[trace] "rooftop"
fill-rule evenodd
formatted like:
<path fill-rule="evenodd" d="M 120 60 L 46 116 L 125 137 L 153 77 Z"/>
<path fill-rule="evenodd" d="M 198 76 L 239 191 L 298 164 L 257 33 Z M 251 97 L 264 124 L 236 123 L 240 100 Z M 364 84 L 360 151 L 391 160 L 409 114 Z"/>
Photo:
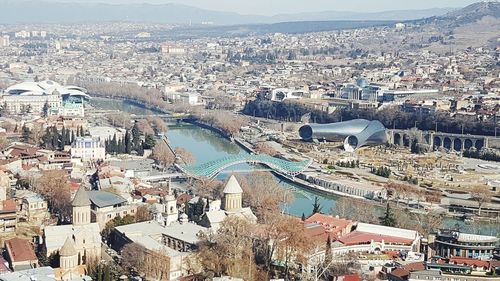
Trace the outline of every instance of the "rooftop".
<path fill-rule="evenodd" d="M 116 194 L 110 192 L 102 191 L 87 191 L 87 194 L 89 198 L 92 203 L 93 204 L 100 208 L 122 204 L 127 202 L 127 200 L 120 196 Z"/>
<path fill-rule="evenodd" d="M 90 206 L 91 202 L 87 193 L 87 192 L 83 186 L 79 188 L 74 197 L 72 202 L 72 206 L 77 207 L 86 206 Z"/>
<path fill-rule="evenodd" d="M 30 261 L 38 260 L 31 244 L 29 240 L 22 239 L 18 238 L 13 238 L 6 241 L 5 244 L 10 257 L 13 262 Z"/>

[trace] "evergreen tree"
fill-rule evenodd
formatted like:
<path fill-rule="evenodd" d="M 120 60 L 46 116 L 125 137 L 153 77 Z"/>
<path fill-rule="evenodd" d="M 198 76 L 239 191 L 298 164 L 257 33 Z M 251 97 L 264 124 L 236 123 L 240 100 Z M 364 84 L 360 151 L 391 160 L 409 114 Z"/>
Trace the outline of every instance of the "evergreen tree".
<path fill-rule="evenodd" d="M 65 127 L 63 126 L 61 133 L 61 139 L 62 147 L 67 144 L 67 136 L 66 132 L 67 134 Z"/>
<path fill-rule="evenodd" d="M 315 200 L 313 204 L 313 208 L 311 216 L 312 215 L 313 215 L 317 213 L 321 213 L 322 209 L 322 207 L 319 202 L 319 199 L 316 195 Z"/>
<path fill-rule="evenodd" d="M 23 142 L 29 142 L 29 140 L 31 136 L 31 132 L 29 128 L 24 124 L 22 128 L 22 136 Z"/>
<path fill-rule="evenodd" d="M 135 122 L 133 127 L 132 128 L 131 132 L 132 136 L 132 149 L 137 149 L 140 144 L 140 139 L 141 133 L 138 126 L 138 122 Z"/>
<path fill-rule="evenodd" d="M 304 221 L 306 220 L 306 217 L 304 213 L 302 213 L 302 215 L 301 220 Z"/>
<path fill-rule="evenodd" d="M 124 138 L 120 140 L 119 145 L 118 153 L 122 154 L 125 153 L 126 153 L 126 149 L 125 138 Z"/>
<path fill-rule="evenodd" d="M 74 130 L 71 130 L 71 142 L 72 144 L 75 140 L 76 139 L 75 132 Z"/>
<path fill-rule="evenodd" d="M 380 217 L 380 223 L 385 226 L 393 227 L 396 226 L 396 220 L 392 211 L 388 202 L 386 208 L 384 215 L 385 216 Z"/>
<path fill-rule="evenodd" d="M 205 203 L 202 197 L 199 197 L 198 201 L 197 202 L 193 207 L 192 218 L 192 220 L 196 222 L 199 221 L 205 212 Z"/>
<path fill-rule="evenodd" d="M 324 261 L 325 267 L 329 267 L 330 264 L 332 260 L 332 251 L 331 253 L 332 242 L 330 236 L 331 235 L 328 235 L 326 243 L 325 255 L 325 259 Z"/>
<path fill-rule="evenodd" d="M 144 149 L 151 149 L 156 145 L 156 141 L 152 135 L 148 134 L 145 137 L 144 146 L 143 144 Z"/>
<path fill-rule="evenodd" d="M 129 131 L 127 130 L 125 134 L 125 150 L 124 152 L 128 154 L 130 154 L 132 150 L 132 140 Z"/>
<path fill-rule="evenodd" d="M 104 268 L 103 281 L 113 281 L 111 275 L 110 269 L 108 265 L 107 264 Z"/>
<path fill-rule="evenodd" d="M 119 147 L 117 139 L 116 133 L 115 133 L 110 143 L 110 151 L 113 153 L 115 153 L 119 152 Z"/>
<path fill-rule="evenodd" d="M 48 101 L 45 101 L 45 102 L 42 109 L 42 117 L 47 117 L 48 115 L 49 108 L 49 104 Z"/>

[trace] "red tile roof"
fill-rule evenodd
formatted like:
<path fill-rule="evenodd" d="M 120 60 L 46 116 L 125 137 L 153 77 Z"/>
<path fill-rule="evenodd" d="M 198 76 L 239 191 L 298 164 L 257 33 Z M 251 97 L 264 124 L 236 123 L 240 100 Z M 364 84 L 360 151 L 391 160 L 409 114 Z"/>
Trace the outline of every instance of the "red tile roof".
<path fill-rule="evenodd" d="M 450 257 L 449 263 L 451 264 L 462 265 L 479 267 L 484 268 L 489 268 L 490 264 L 489 261 L 486 261 L 475 259 L 463 257 L 458 257 L 452 256 L 454 257 Z"/>
<path fill-rule="evenodd" d="M 347 275 L 343 276 L 343 281 L 361 281 L 361 277 L 360 276 L 356 274 L 351 274 L 353 275 Z"/>
<path fill-rule="evenodd" d="M 397 269 L 390 271 L 392 272 L 387 275 L 390 275 L 402 278 L 402 279 L 406 279 L 410 272 L 407 270 L 403 268 L 397 268 Z"/>
<path fill-rule="evenodd" d="M 330 215 L 326 215 L 317 213 L 311 216 L 304 221 L 305 226 L 312 224 L 318 224 L 322 227 L 324 232 L 326 232 L 325 237 L 329 235 L 333 237 L 337 237 L 343 234 L 343 231 L 349 232 L 352 225 L 352 220 L 341 219 Z"/>
<path fill-rule="evenodd" d="M 10 257 L 13 262 L 27 261 L 31 261 L 38 260 L 32 246 L 29 240 L 22 239 L 18 238 L 13 238 L 5 242 L 8 253 Z"/>
<path fill-rule="evenodd" d="M 380 242 L 384 241 L 385 243 L 398 244 L 411 245 L 414 240 L 391 236 L 362 232 L 358 231 L 354 231 L 344 236 L 339 238 L 338 240 L 347 245 L 356 245 L 362 243 L 370 243 L 372 239 L 375 242 Z"/>
<path fill-rule="evenodd" d="M 413 262 L 415 263 L 411 263 L 404 266 L 403 268 L 411 272 L 416 271 L 421 271 L 426 269 L 425 264 L 424 262 Z"/>

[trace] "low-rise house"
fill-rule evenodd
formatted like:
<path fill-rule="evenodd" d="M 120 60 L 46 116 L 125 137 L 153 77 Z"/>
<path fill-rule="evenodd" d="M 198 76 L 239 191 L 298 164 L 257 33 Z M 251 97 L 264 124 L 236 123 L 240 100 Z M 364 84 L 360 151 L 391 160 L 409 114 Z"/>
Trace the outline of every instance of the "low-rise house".
<path fill-rule="evenodd" d="M 17 190 L 15 196 L 17 203 L 18 213 L 19 219 L 21 219 L 29 222 L 33 222 L 37 221 L 40 222 L 50 217 L 50 215 L 48 212 L 47 201 L 40 195 L 36 193 L 26 190 Z"/>
<path fill-rule="evenodd" d="M 98 223 L 100 229 L 104 229 L 107 223 L 112 220 L 116 217 L 124 217 L 128 215 L 135 216 L 137 209 L 137 205 L 133 204 L 128 204 L 127 200 L 120 196 L 116 194 L 110 192 L 102 191 L 87 191 L 91 204 L 92 220 Z"/>
<path fill-rule="evenodd" d="M 10 268 L 14 271 L 24 270 L 38 267 L 38 260 L 31 244 L 29 240 L 22 239 L 18 238 L 13 238 L 4 242 L 7 255 L 7 258 L 9 262 Z"/>
<path fill-rule="evenodd" d="M 149 221 L 115 227 L 112 237 L 112 245 L 115 250 L 121 250 L 127 243 L 137 243 L 150 251 L 162 254 L 169 258 L 170 264 L 170 273 L 169 280 L 180 280 L 180 278 L 187 275 L 187 261 L 192 252 L 197 249 L 198 245 L 204 233 L 208 233 L 208 229 L 204 227 L 191 223 L 187 222 L 187 216 L 183 215 L 178 223 L 173 223 L 169 226 L 165 227 L 154 221 Z"/>
<path fill-rule="evenodd" d="M 16 203 L 14 199 L 10 199 L 0 202 L 0 232 L 15 232 L 17 225 L 17 208 Z"/>

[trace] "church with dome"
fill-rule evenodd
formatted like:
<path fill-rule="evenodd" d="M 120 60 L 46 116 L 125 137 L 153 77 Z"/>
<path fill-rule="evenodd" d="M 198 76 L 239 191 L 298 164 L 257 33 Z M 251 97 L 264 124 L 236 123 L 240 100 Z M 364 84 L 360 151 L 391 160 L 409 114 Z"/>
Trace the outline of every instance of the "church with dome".
<path fill-rule="evenodd" d="M 55 270 L 57 279 L 62 281 L 73 280 L 78 277 L 82 277 L 85 273 L 85 266 L 90 259 L 101 260 L 101 238 L 99 224 L 91 222 L 91 202 L 84 187 L 80 187 L 73 198 L 72 205 L 72 224 L 66 225 L 47 226 L 44 230 L 44 241 L 46 249 L 47 257 L 54 253 L 59 253 L 60 259 L 60 268 Z"/>
<path fill-rule="evenodd" d="M 213 230 L 217 230 L 226 217 L 233 216 L 238 216 L 244 218 L 252 223 L 256 223 L 257 219 L 252 210 L 248 207 L 242 208 L 242 199 L 243 191 L 239 183 L 234 175 L 231 175 L 226 184 L 223 191 L 223 200 L 221 205 L 219 202 L 219 206 L 215 206 L 212 204 L 209 211 L 202 216 L 200 224 Z"/>

